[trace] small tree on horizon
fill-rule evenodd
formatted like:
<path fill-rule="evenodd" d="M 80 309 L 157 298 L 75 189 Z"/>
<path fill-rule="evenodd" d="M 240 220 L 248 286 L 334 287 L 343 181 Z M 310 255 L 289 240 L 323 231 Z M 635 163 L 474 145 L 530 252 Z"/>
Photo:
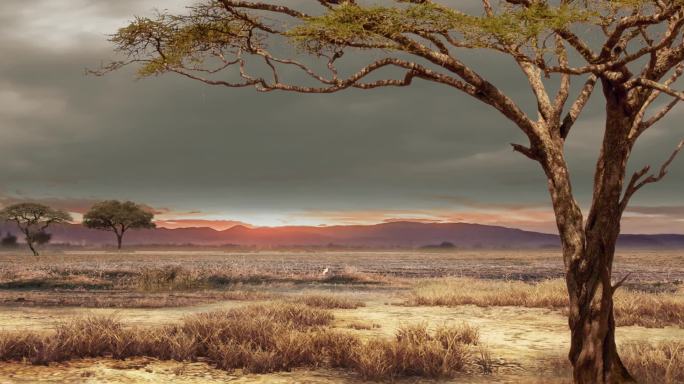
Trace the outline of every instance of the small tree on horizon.
<path fill-rule="evenodd" d="M 469 2 L 439 2 L 428 0 L 333 1 L 329 0 L 264 2 L 236 0 L 201 0 L 181 14 L 163 12 L 152 18 L 137 18 L 110 39 L 126 60 L 110 64 L 100 74 L 136 63 L 141 77 L 173 73 L 210 85 L 233 88 L 253 87 L 262 92 L 283 91 L 324 94 L 350 89 L 367 90 L 384 87 L 406 87 L 418 80 L 439 84 L 485 103 L 503 116 L 526 136 L 528 143 L 512 144 L 514 150 L 537 163 L 545 175 L 561 241 L 569 303 L 570 352 L 574 381 L 581 384 L 634 382 L 617 353 L 613 296 L 624 280 L 613 282 L 612 269 L 621 218 L 633 195 L 641 188 L 662 179 L 684 142 L 677 144 L 673 152 L 653 174 L 647 165 L 627 178 L 627 165 L 638 138 L 666 116 L 684 97 L 674 86 L 684 72 L 684 0 L 512 0 Z M 599 85 L 605 110 L 602 141 L 594 175 L 592 203 L 585 217 L 575 197 L 565 153 L 567 140 L 593 92 Z M 484 51 L 500 57 L 527 80 L 531 97 L 536 101 L 534 115 L 528 114 L 514 97 L 495 85 L 479 69 L 466 64 L 467 53 Z M 350 61 L 343 72 L 342 58 L 367 50 L 357 57 L 369 59 L 365 66 Z M 474 12 L 463 4 L 481 4 L 481 11 Z M 286 53 L 288 46 L 298 50 Z"/>
<path fill-rule="evenodd" d="M 34 237 L 34 242 L 38 245 L 44 245 L 49 243 L 52 239 L 52 234 L 45 231 L 42 231 L 37 233 Z"/>
<path fill-rule="evenodd" d="M 0 241 L 0 245 L 4 247 L 13 248 L 18 246 L 18 238 L 11 233 L 12 232 L 7 232 L 7 233 Z"/>
<path fill-rule="evenodd" d="M 35 256 L 40 256 L 35 245 L 41 245 L 49 242 L 51 236 L 45 232 L 50 225 L 70 222 L 73 219 L 69 213 L 40 204 L 34 203 L 19 203 L 0 210 L 0 218 L 15 223 L 19 229 L 25 236 L 25 240 L 29 248 Z"/>
<path fill-rule="evenodd" d="M 96 204 L 83 216 L 83 225 L 88 228 L 112 232 L 116 235 L 117 243 L 117 249 L 121 249 L 124 234 L 130 229 L 149 229 L 157 227 L 152 221 L 154 214 L 144 209 L 142 206 L 130 201 L 122 202 L 115 200 L 108 200 Z"/>

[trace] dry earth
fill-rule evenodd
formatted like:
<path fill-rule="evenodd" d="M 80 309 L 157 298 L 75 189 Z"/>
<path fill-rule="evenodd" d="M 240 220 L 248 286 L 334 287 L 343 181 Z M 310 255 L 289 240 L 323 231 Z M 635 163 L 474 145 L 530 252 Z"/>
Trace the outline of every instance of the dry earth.
<path fill-rule="evenodd" d="M 564 354 L 569 342 L 566 318 L 556 311 L 535 308 L 462 306 L 453 308 L 439 307 L 410 307 L 401 305 L 405 287 L 329 285 L 323 287 L 313 284 L 266 285 L 260 288 L 294 299 L 303 294 L 336 293 L 363 300 L 367 306 L 354 309 L 334 310 L 336 327 L 348 329 L 354 323 L 375 324 L 380 326 L 365 330 L 349 330 L 367 336 L 391 337 L 401 324 L 426 323 L 431 326 L 464 321 L 479 327 L 482 341 L 490 351 L 495 369 L 491 376 L 462 376 L 446 382 L 473 383 L 541 383 L 564 382 L 543 372 L 548 362 Z M 88 258 L 83 255 L 57 255 L 40 261 L 32 260 L 32 267 L 59 264 L 59 257 L 74 267 L 85 268 L 97 263 L 99 268 L 136 268 L 141 263 L 187 263 L 211 265 L 230 262 L 248 264 L 250 268 L 312 272 L 326 267 L 341 269 L 352 267 L 367 273 L 417 277 L 456 275 L 476 275 L 480 277 L 538 279 L 558 276 L 560 262 L 547 251 L 506 253 L 502 251 L 480 253 L 463 251 L 451 253 L 423 253 L 407 252 L 311 253 L 217 254 L 209 252 L 189 256 L 185 253 L 117 254 L 105 264 L 107 254 Z M 225 383 L 358 383 L 358 378 L 346 372 L 329 370 L 301 371 L 263 375 L 243 375 L 238 372 L 229 373 L 215 369 L 203 363 L 184 363 L 139 359 L 120 361 L 102 359 L 75 361 L 46 367 L 11 363 L 0 364 L 0 383 Z M 215 303 L 169 308 L 94 308 L 0 305 L 0 327 L 4 330 L 48 330 L 58 322 L 87 314 L 114 314 L 128 324 L 149 326 L 177 322 L 190 314 L 246 305 L 255 301 L 221 301 Z M 634 282 L 647 281 L 666 285 L 684 278 L 684 264 L 679 253 L 673 251 L 653 253 L 635 251 L 621 254 L 617 270 L 635 272 Z M 617 329 L 619 342 L 684 340 L 684 328 L 648 328 L 630 326 Z M 0 266 L 6 266 L 14 256 L 0 257 Z M 436 382 L 428 380 L 412 379 L 404 382 Z M 656 254 L 660 262 L 651 262 Z"/>

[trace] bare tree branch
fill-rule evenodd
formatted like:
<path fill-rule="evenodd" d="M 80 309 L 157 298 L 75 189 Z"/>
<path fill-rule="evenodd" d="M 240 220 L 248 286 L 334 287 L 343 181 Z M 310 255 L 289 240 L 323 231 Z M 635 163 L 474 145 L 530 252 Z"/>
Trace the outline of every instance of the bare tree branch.
<path fill-rule="evenodd" d="M 670 112 L 679 101 L 679 98 L 675 98 L 645 122 L 644 119 L 647 110 L 652 103 L 661 95 L 660 91 L 649 88 L 650 92 L 635 117 L 633 125 L 629 134 L 628 138 L 633 142 L 647 129 L 652 126 Z M 669 86 L 675 82 L 684 72 L 684 63 L 681 63 L 676 66 L 674 73 L 662 84 L 665 86 Z"/>
<path fill-rule="evenodd" d="M 641 188 L 648 184 L 657 182 L 663 179 L 667 174 L 668 168 L 684 146 L 684 140 L 681 140 L 668 159 L 663 163 L 658 173 L 649 175 L 645 178 L 642 178 L 650 171 L 650 166 L 646 166 L 640 170 L 634 173 L 629 182 L 620 203 L 620 208 L 623 213 L 625 210 L 632 196 Z"/>
<path fill-rule="evenodd" d="M 514 151 L 518 152 L 535 161 L 540 161 L 541 159 L 538 153 L 537 153 L 533 150 L 530 148 L 520 144 L 511 143 L 510 145 L 512 146 Z"/>
<path fill-rule="evenodd" d="M 557 93 L 554 102 L 554 120 L 558 119 L 562 113 L 565 105 L 569 96 L 571 81 L 571 76 L 568 74 L 560 74 L 561 79 Z M 556 53 L 558 57 L 558 63 L 562 66 L 567 66 L 568 62 L 568 54 L 561 36 L 556 36 Z"/>
<path fill-rule="evenodd" d="M 632 272 L 628 272 L 624 277 L 611 287 L 611 294 L 614 294 L 627 280 L 632 274 Z"/>
<path fill-rule="evenodd" d="M 646 121 L 642 122 L 640 126 L 640 131 L 642 132 L 652 126 L 664 117 L 678 104 L 681 99 L 675 98 L 672 100 L 658 111 Z"/>
<path fill-rule="evenodd" d="M 641 78 L 637 78 L 634 82 L 639 85 L 641 85 L 661 92 L 684 101 L 684 92 L 678 91 L 671 88 L 666 85 L 652 80 Z"/>
<path fill-rule="evenodd" d="M 267 11 L 288 15 L 295 18 L 300 19 L 310 17 L 309 15 L 302 12 L 285 6 L 272 4 L 248 1 L 230 0 L 220 0 L 223 5 L 227 8 L 231 8 L 231 7 L 247 9 Z"/>
<path fill-rule="evenodd" d="M 564 118 L 560 127 L 560 134 L 563 139 L 566 139 L 572 127 L 583 110 L 592 94 L 598 77 L 592 73 L 586 81 L 575 101 L 573 103 L 568 112 Z"/>

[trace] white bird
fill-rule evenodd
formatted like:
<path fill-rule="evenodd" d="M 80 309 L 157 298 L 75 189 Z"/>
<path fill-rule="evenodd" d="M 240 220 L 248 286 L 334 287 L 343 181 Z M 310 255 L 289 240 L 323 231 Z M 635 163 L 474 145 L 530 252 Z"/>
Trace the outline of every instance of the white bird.
<path fill-rule="evenodd" d="M 328 274 L 329 272 L 329 268 L 327 267 L 322 271 L 321 275 L 324 276 Z"/>

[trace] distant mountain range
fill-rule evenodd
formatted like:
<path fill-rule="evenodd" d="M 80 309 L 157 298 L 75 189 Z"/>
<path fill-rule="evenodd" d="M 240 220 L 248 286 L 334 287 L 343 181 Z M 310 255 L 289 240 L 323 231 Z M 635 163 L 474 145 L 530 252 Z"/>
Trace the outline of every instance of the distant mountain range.
<path fill-rule="evenodd" d="M 559 238 L 555 235 L 497 226 L 462 223 L 437 223 L 394 222 L 374 225 L 327 226 L 323 227 L 295 226 L 251 228 L 239 225 L 226 230 L 218 231 L 211 228 L 193 228 L 138 230 L 127 233 L 124 240 L 127 245 L 193 245 L 212 246 L 229 245 L 252 246 L 320 246 L 365 247 L 381 248 L 386 247 L 416 248 L 448 242 L 459 248 L 558 248 Z M 112 233 L 93 230 L 74 224 L 51 226 L 49 231 L 53 236 L 52 243 L 64 243 L 87 246 L 112 245 L 116 242 Z M 619 246 L 638 248 L 684 248 L 684 235 L 672 234 L 656 235 L 621 235 Z M 9 224 L 0 224 L 0 230 L 3 235 L 9 231 L 17 235 L 18 230 Z"/>

